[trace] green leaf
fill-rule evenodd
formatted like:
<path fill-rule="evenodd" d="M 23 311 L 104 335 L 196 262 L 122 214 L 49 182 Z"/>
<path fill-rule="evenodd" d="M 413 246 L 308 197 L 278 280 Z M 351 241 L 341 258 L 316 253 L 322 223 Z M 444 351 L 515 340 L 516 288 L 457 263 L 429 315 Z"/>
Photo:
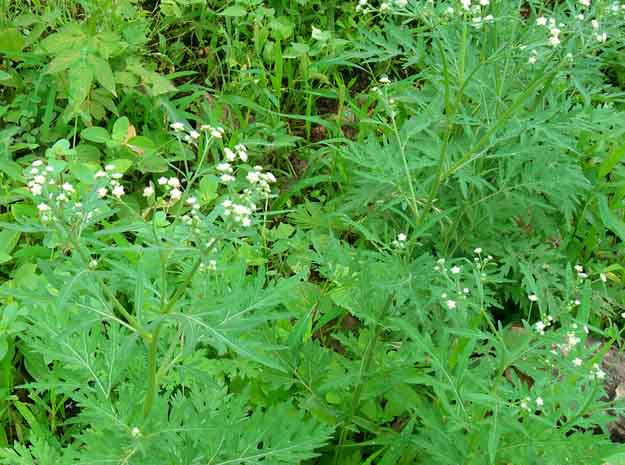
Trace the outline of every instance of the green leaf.
<path fill-rule="evenodd" d="M 80 51 L 75 50 L 71 50 L 56 57 L 49 63 L 46 69 L 46 73 L 51 74 L 55 74 L 65 70 L 69 68 L 80 59 L 81 55 Z"/>
<path fill-rule="evenodd" d="M 131 167 L 133 163 L 132 160 L 124 159 L 117 159 L 110 162 L 115 168 L 114 167 L 114 172 L 120 173 L 124 173 Z"/>
<path fill-rule="evenodd" d="M 15 181 L 22 181 L 22 167 L 14 161 L 7 159 L 0 159 L 0 171 L 5 173 L 7 176 Z"/>
<path fill-rule="evenodd" d="M 208 175 L 203 177 L 200 181 L 200 200 L 201 204 L 208 204 L 217 197 L 218 180 L 215 176 Z"/>
<path fill-rule="evenodd" d="M 93 142 L 100 143 L 104 143 L 108 142 L 111 138 L 106 129 L 99 127 L 93 127 L 82 130 L 80 134 L 81 138 Z"/>
<path fill-rule="evenodd" d="M 291 225 L 287 223 L 281 223 L 273 232 L 273 238 L 277 240 L 280 239 L 286 239 L 290 237 L 295 231 L 295 228 Z"/>
<path fill-rule="evenodd" d="M 611 210 L 606 196 L 602 194 L 597 194 L 597 200 L 599 208 L 599 214 L 604 226 L 617 235 L 623 241 L 625 241 L 625 223 Z"/>
<path fill-rule="evenodd" d="M 5 230 L 0 232 L 0 263 L 4 263 L 9 261 L 13 258 L 10 255 L 13 250 L 17 244 L 22 232 Z"/>
<path fill-rule="evenodd" d="M 87 98 L 90 92 L 93 81 L 93 74 L 90 67 L 83 62 L 82 62 L 70 68 L 68 77 L 70 82 L 69 87 L 69 103 L 67 111 L 70 118 L 76 113 L 79 112 L 81 106 Z"/>
<path fill-rule="evenodd" d="M 271 34 L 274 39 L 280 40 L 284 40 L 288 38 L 293 34 L 294 28 L 294 23 L 284 16 L 280 16 L 271 20 L 269 25 L 271 29 Z"/>
<path fill-rule="evenodd" d="M 129 123 L 130 125 L 128 118 L 124 116 L 116 120 L 113 127 L 112 134 L 112 139 L 119 143 L 123 143 L 128 135 Z"/>
<path fill-rule="evenodd" d="M 223 10 L 219 15 L 229 17 L 242 17 L 247 15 L 247 12 L 245 8 L 239 5 L 233 5 Z"/>
<path fill-rule="evenodd" d="M 600 178 L 606 176 L 614 167 L 625 155 L 625 143 L 621 145 L 614 148 L 602 163 L 599 167 L 598 174 Z"/>
<path fill-rule="evenodd" d="M 24 47 L 25 42 L 23 37 L 21 33 L 15 28 L 6 28 L 4 29 L 0 29 L 0 52 L 9 53 L 16 53 L 21 51 Z"/>
<path fill-rule="evenodd" d="M 94 55 L 90 55 L 89 58 L 89 63 L 95 76 L 97 81 L 107 90 L 116 97 L 115 82 L 114 76 L 108 61 Z"/>

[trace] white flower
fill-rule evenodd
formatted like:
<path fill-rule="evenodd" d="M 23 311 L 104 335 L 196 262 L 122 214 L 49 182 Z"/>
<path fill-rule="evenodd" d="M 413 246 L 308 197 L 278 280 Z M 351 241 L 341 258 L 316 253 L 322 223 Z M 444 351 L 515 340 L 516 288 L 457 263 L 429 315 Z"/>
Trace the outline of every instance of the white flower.
<path fill-rule="evenodd" d="M 167 183 L 167 184 L 172 187 L 175 188 L 179 188 L 181 184 L 180 183 L 179 179 L 175 177 L 170 177 Z"/>
<path fill-rule="evenodd" d="M 165 177 L 160 177 L 157 181 L 159 185 L 166 185 L 168 183 L 168 179 Z"/>
<path fill-rule="evenodd" d="M 153 195 L 154 193 L 154 189 L 151 185 L 149 186 L 144 188 L 143 192 L 143 196 L 145 197 L 149 197 Z"/>
<path fill-rule="evenodd" d="M 533 55 L 528 58 L 528 64 L 535 64 L 537 61 L 537 57 L 534 55 Z"/>
<path fill-rule="evenodd" d="M 193 139 L 195 140 L 199 138 L 200 137 L 200 133 L 194 130 L 192 130 L 189 132 L 189 136 Z"/>
<path fill-rule="evenodd" d="M 389 84 L 391 82 L 389 78 L 386 76 L 382 76 L 379 80 L 380 83 L 383 84 Z"/>
<path fill-rule="evenodd" d="M 256 171 L 252 171 L 247 174 L 246 178 L 250 183 L 255 184 L 259 182 L 260 180 L 260 173 Z"/>
<path fill-rule="evenodd" d="M 41 212 L 45 212 L 50 210 L 50 208 L 47 204 L 41 203 L 37 205 L 38 210 Z"/>
<path fill-rule="evenodd" d="M 231 200 L 227 199 L 222 202 L 222 206 L 227 209 L 232 207 L 233 204 Z"/>
<path fill-rule="evenodd" d="M 182 192 L 177 188 L 173 188 L 170 192 L 170 196 L 172 200 L 177 200 L 181 198 Z"/>
<path fill-rule="evenodd" d="M 117 185 L 113 187 L 112 192 L 113 196 L 117 197 L 115 198 L 120 198 L 125 193 L 124 190 L 123 186 L 119 185 Z"/>
<path fill-rule="evenodd" d="M 248 217 L 244 217 L 242 221 L 242 226 L 247 227 L 249 227 L 251 224 L 251 219 Z"/>
<path fill-rule="evenodd" d="M 99 198 L 104 198 L 108 194 L 108 190 L 106 188 L 102 187 L 102 188 L 97 189 L 97 191 L 96 191 Z"/>
<path fill-rule="evenodd" d="M 123 174 L 119 173 L 114 173 L 110 176 L 114 179 L 121 179 L 123 176 Z"/>
<path fill-rule="evenodd" d="M 596 35 L 596 40 L 601 43 L 603 43 L 607 41 L 607 33 L 604 32 Z"/>
<path fill-rule="evenodd" d="M 464 294 L 468 294 L 470 291 L 468 288 L 464 288 L 463 291 Z"/>
<path fill-rule="evenodd" d="M 44 184 L 46 179 L 45 176 L 41 175 L 36 175 L 38 176 L 34 176 L 34 182 L 40 184 Z"/>
<path fill-rule="evenodd" d="M 593 29 L 598 29 L 600 24 L 599 23 L 596 19 L 592 19 L 594 20 L 591 20 L 591 25 Z"/>
<path fill-rule="evenodd" d="M 101 170 L 100 169 L 97 173 L 96 171 L 95 178 L 97 179 L 103 177 L 105 177 L 107 175 L 105 171 Z"/>
<path fill-rule="evenodd" d="M 407 6 L 408 2 L 408 0 L 396 0 L 396 4 L 401 8 L 403 8 Z"/>
<path fill-rule="evenodd" d="M 70 183 L 66 182 L 61 186 L 62 188 L 64 191 L 72 193 L 76 191 L 75 190 L 73 186 Z"/>
<path fill-rule="evenodd" d="M 455 266 L 451 268 L 451 272 L 452 274 L 456 274 L 460 273 L 461 269 L 459 268 L 461 267 Z"/>
<path fill-rule="evenodd" d="M 186 203 L 190 205 L 192 205 L 196 204 L 197 200 L 195 197 L 191 196 L 192 197 L 187 198 Z"/>
<path fill-rule="evenodd" d="M 542 335 L 543 334 L 546 327 L 545 323 L 543 321 L 539 321 L 535 323 L 535 325 L 536 331 Z"/>
<path fill-rule="evenodd" d="M 171 129 L 172 129 L 177 132 L 182 131 L 184 128 L 185 127 L 183 123 L 179 122 L 175 122 L 171 124 L 170 125 Z"/>
<path fill-rule="evenodd" d="M 446 304 L 449 310 L 450 309 L 455 309 L 456 307 L 456 302 L 453 300 L 448 300 L 447 299 Z"/>
<path fill-rule="evenodd" d="M 43 165 L 43 161 L 38 159 L 38 160 L 33 161 L 32 164 L 33 167 L 38 167 Z"/>
<path fill-rule="evenodd" d="M 42 187 L 40 184 L 34 183 L 30 185 L 30 190 L 33 195 L 41 195 L 42 191 Z"/>
<path fill-rule="evenodd" d="M 605 273 L 600 273 L 600 275 L 599 276 L 601 281 L 605 283 L 606 281 L 607 283 L 607 277 Z"/>
<path fill-rule="evenodd" d="M 579 358 L 575 358 L 573 361 L 573 365 L 577 367 L 580 367 L 582 364 L 582 360 Z"/>
<path fill-rule="evenodd" d="M 480 0 L 479 2 L 481 6 L 488 6 L 490 3 L 490 1 L 488 0 Z"/>
<path fill-rule="evenodd" d="M 554 47 L 558 46 L 560 44 L 560 40 L 559 37 L 554 35 L 549 38 L 549 43 Z"/>
<path fill-rule="evenodd" d="M 57 200 L 63 202 L 68 200 L 67 195 L 66 197 L 65 193 L 61 193 L 57 195 Z"/>
<path fill-rule="evenodd" d="M 537 397 L 535 401 L 537 406 L 540 407 L 542 407 L 544 404 L 544 402 L 542 398 L 541 397 Z"/>
<path fill-rule="evenodd" d="M 30 170 L 30 174 L 31 174 L 35 175 L 39 173 L 39 170 L 37 168 L 33 168 Z"/>
<path fill-rule="evenodd" d="M 537 302 L 538 300 L 538 298 L 536 294 L 530 294 L 529 296 L 528 294 L 528 299 L 532 302 Z"/>
<path fill-rule="evenodd" d="M 97 267 L 98 263 L 99 262 L 95 259 L 91 259 L 89 263 L 89 266 L 91 269 L 95 269 Z"/>
<path fill-rule="evenodd" d="M 474 253 L 479 255 L 480 254 L 482 253 L 482 248 L 478 248 L 480 247 L 474 249 Z"/>
<path fill-rule="evenodd" d="M 540 26 L 546 26 L 547 22 L 547 19 L 543 16 L 541 16 L 536 19 L 536 24 Z"/>
<path fill-rule="evenodd" d="M 226 147 L 225 149 L 224 147 L 224 154 L 227 161 L 232 162 L 236 160 L 236 155 L 230 148 Z"/>
<path fill-rule="evenodd" d="M 403 242 L 407 240 L 407 235 L 403 233 L 399 233 L 397 237 L 397 240 L 401 242 Z"/>
<path fill-rule="evenodd" d="M 581 13 L 577 15 L 577 19 L 581 21 L 583 21 L 585 18 L 584 14 Z"/>
<path fill-rule="evenodd" d="M 579 0 L 579 3 L 582 5 L 587 7 L 590 6 L 591 0 Z"/>
<path fill-rule="evenodd" d="M 46 166 L 45 169 L 46 172 L 53 172 L 54 170 L 55 169 L 51 166 Z"/>
<path fill-rule="evenodd" d="M 233 170 L 231 165 L 229 164 L 231 163 L 221 163 L 216 166 L 217 171 L 224 172 L 232 173 Z"/>
<path fill-rule="evenodd" d="M 462 5 L 465 10 L 468 10 L 470 8 L 471 4 L 471 0 L 460 0 Z"/>
<path fill-rule="evenodd" d="M 115 169 L 115 166 L 112 164 L 108 164 L 106 165 L 105 166 L 105 171 L 111 171 Z"/>
<path fill-rule="evenodd" d="M 141 432 L 139 428 L 138 427 L 134 427 L 133 429 L 132 427 L 131 434 L 133 438 L 135 438 L 139 437 L 141 434 Z"/>
<path fill-rule="evenodd" d="M 575 271 L 579 272 L 577 273 L 582 273 L 583 271 L 583 267 L 580 265 L 575 265 L 574 267 Z"/>

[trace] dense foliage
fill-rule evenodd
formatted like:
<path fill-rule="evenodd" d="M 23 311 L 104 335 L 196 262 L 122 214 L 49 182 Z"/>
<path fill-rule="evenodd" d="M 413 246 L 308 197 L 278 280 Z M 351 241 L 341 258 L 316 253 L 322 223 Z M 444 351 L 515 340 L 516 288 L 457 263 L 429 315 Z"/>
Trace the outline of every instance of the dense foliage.
<path fill-rule="evenodd" d="M 10 465 L 105 464 L 313 465 L 484 464 L 625 464 L 625 451 L 607 427 L 623 409 L 624 387 L 607 393 L 604 356 L 623 347 L 625 206 L 625 4 L 600 0 L 390 0 L 386 1 L 252 0 L 0 0 L 0 463 Z"/>

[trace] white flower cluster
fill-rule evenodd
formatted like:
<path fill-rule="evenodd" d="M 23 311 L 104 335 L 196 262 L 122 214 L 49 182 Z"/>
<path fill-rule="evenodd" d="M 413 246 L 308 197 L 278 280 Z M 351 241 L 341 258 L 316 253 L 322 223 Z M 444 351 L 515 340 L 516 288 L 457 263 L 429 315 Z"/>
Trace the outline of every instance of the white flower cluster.
<path fill-rule="evenodd" d="M 216 271 L 217 267 L 217 263 L 215 259 L 211 259 L 206 263 L 201 263 L 199 266 L 199 271 L 201 272 L 212 271 Z"/>
<path fill-rule="evenodd" d="M 575 265 L 574 268 L 577 274 L 578 278 L 583 279 L 581 280 L 588 278 L 588 275 L 584 270 L 583 266 L 579 265 Z"/>
<path fill-rule="evenodd" d="M 549 44 L 553 47 L 559 46 L 561 42 L 560 37 L 561 30 L 557 26 L 556 20 L 553 18 L 548 18 L 541 16 L 536 19 L 536 23 L 538 26 L 547 27 L 549 28 Z M 560 26 L 564 26 L 561 23 Z"/>
<path fill-rule="evenodd" d="M 186 199 L 185 203 L 191 207 L 190 215 L 189 212 L 181 217 L 183 223 L 188 224 L 195 224 L 200 223 L 201 219 L 199 215 L 200 206 L 196 197 L 191 196 Z"/>
<path fill-rule="evenodd" d="M 210 125 L 206 124 L 204 124 L 200 126 L 200 130 L 208 132 L 210 136 L 216 139 L 222 139 L 225 132 L 223 128 L 221 127 L 214 127 Z"/>
<path fill-rule="evenodd" d="M 163 176 L 157 180 L 159 186 L 163 186 L 166 190 L 169 196 L 172 203 L 174 203 L 182 197 L 182 193 L 180 180 L 176 177 L 172 177 L 168 178 Z M 154 190 L 151 185 L 144 189 L 143 195 L 146 197 L 149 197 L 154 194 Z"/>
<path fill-rule="evenodd" d="M 225 200 L 222 202 L 222 206 L 224 209 L 224 216 L 233 218 L 235 222 L 240 224 L 245 227 L 252 225 L 251 216 L 256 209 L 256 205 L 252 203 L 248 205 L 239 204 L 235 203 L 230 200 Z"/>
<path fill-rule="evenodd" d="M 405 248 L 405 244 L 407 239 L 407 235 L 404 233 L 399 233 L 396 239 L 392 241 L 392 245 L 397 248 L 401 248 L 401 249 Z"/>
<path fill-rule="evenodd" d="M 576 323 L 571 326 L 572 330 L 567 332 L 565 342 L 561 344 L 557 344 L 557 347 L 562 355 L 566 357 L 573 350 L 582 342 L 581 338 L 577 334 L 578 327 Z M 585 325 L 584 327 L 584 331 L 587 335 L 589 331 Z M 557 350 L 553 353 L 557 355 Z"/>
<path fill-rule="evenodd" d="M 81 202 L 76 201 L 78 194 L 73 184 L 66 180 L 61 179 L 62 173 L 57 173 L 54 167 L 39 159 L 32 162 L 26 173 L 28 191 L 34 196 L 41 221 L 46 222 L 57 219 L 52 212 L 56 209 L 60 209 L 71 215 L 83 215 Z M 104 169 L 97 172 L 94 178 L 99 182 L 96 193 L 99 198 L 105 198 L 111 192 L 114 197 L 119 198 L 125 193 L 123 187 L 119 181 L 123 174 L 114 172 L 114 165 L 107 165 Z M 97 208 L 88 212 L 83 217 L 88 221 L 98 212 Z"/>
<path fill-rule="evenodd" d="M 28 181 L 28 187 L 31 193 L 36 196 L 42 195 L 45 184 L 53 185 L 57 182 L 53 179 L 48 178 L 49 175 L 54 172 L 54 168 L 50 166 L 44 166 L 44 162 L 41 160 L 34 160 L 27 175 L 33 178 Z"/>
<path fill-rule="evenodd" d="M 605 379 L 606 374 L 597 363 L 593 364 L 593 371 L 591 372 L 591 376 L 597 380 L 601 380 Z"/>
<path fill-rule="evenodd" d="M 104 184 L 99 186 L 96 191 L 99 198 L 106 198 L 109 193 L 109 188 L 111 194 L 116 198 L 121 198 L 125 193 L 124 189 L 119 180 L 124 176 L 120 173 L 114 172 L 115 166 L 111 164 L 106 164 L 103 170 L 99 170 L 95 175 L 96 180 L 97 179 L 110 181 L 108 185 Z"/>
<path fill-rule="evenodd" d="M 192 144 L 196 143 L 199 138 L 201 134 L 197 130 L 186 127 L 184 123 L 180 122 L 175 122 L 170 124 L 170 128 L 176 133 L 182 135 L 182 139 L 186 142 Z M 217 139 L 221 139 L 223 137 L 225 130 L 221 127 L 214 127 L 210 125 L 201 125 L 200 130 L 208 132 L 210 136 Z"/>
<path fill-rule="evenodd" d="M 249 158 L 246 146 L 242 144 L 237 144 L 233 150 L 228 147 L 224 148 L 224 158 L 228 161 L 220 163 L 215 168 L 221 173 L 220 178 L 221 182 L 227 184 L 235 181 L 234 172 L 234 168 L 232 164 L 238 160 L 245 163 Z"/>
<path fill-rule="evenodd" d="M 548 316 L 546 320 L 541 320 L 539 321 L 534 324 L 535 329 L 540 335 L 544 335 L 545 333 L 545 329 L 552 325 L 554 321 L 553 317 L 552 316 Z"/>
<path fill-rule="evenodd" d="M 521 409 L 531 413 L 532 409 L 530 406 L 532 403 L 531 397 L 526 397 L 523 401 L 521 401 L 519 405 Z M 534 401 L 536 408 L 542 408 L 544 405 L 544 401 L 541 397 L 537 397 Z"/>
<path fill-rule="evenodd" d="M 184 141 L 188 143 L 194 143 L 198 140 L 200 136 L 200 132 L 196 130 L 192 129 L 187 129 L 184 123 L 180 122 L 175 122 L 169 125 L 174 132 L 179 134 L 184 132 L 186 133 L 182 136 Z M 222 139 L 225 132 L 223 127 L 214 127 L 208 124 L 204 124 L 200 126 L 200 130 L 208 133 L 212 137 L 216 139 Z"/>
<path fill-rule="evenodd" d="M 495 19 L 492 14 L 488 14 L 483 16 L 484 13 L 482 9 L 490 5 L 490 0 L 460 0 L 460 2 L 462 9 L 468 12 L 473 16 L 471 20 L 474 27 L 478 29 L 485 23 L 491 22 Z M 454 10 L 453 7 L 448 7 L 445 12 L 448 14 L 453 14 Z"/>
<path fill-rule="evenodd" d="M 264 196 L 268 196 L 270 194 L 271 190 L 270 184 L 277 182 L 275 176 L 270 172 L 263 172 L 262 166 L 256 165 L 252 170 L 247 173 L 246 179 L 261 192 Z"/>
<path fill-rule="evenodd" d="M 383 0 L 378 9 L 380 13 L 387 13 L 391 11 L 395 8 L 400 9 L 406 8 L 408 4 L 408 0 Z M 358 0 L 356 7 L 356 12 L 369 13 L 375 11 L 375 9 L 371 4 L 370 6 L 369 0 Z M 432 0 L 428 0 L 428 3 L 432 3 Z"/>

